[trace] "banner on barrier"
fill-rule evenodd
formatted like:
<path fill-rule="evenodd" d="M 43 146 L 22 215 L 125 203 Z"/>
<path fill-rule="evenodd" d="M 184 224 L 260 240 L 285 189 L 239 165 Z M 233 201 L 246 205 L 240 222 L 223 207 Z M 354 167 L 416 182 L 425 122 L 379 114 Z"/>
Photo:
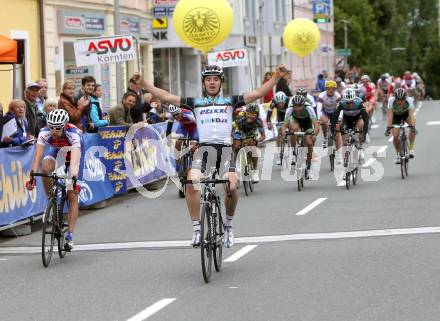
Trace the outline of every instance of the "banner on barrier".
<path fill-rule="evenodd" d="M 46 203 L 46 198 L 41 180 L 37 180 L 36 188 L 32 191 L 27 191 L 25 187 L 25 183 L 29 178 L 29 174 L 31 169 L 35 146 L 25 148 L 19 147 L 5 148 L 1 149 L 0 156 L 0 172 L 1 176 L 0 185 L 0 226 L 4 225 L 8 225 L 36 214 L 40 213 L 44 210 Z"/>

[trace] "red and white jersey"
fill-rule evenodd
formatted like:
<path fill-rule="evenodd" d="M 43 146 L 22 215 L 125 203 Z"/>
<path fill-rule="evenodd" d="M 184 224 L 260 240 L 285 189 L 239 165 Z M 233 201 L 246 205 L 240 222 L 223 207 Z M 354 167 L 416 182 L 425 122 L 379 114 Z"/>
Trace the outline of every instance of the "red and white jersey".
<path fill-rule="evenodd" d="M 373 83 L 369 83 L 366 85 L 362 84 L 360 88 L 360 90 L 364 95 L 365 96 L 367 101 L 374 101 L 375 99 L 375 86 Z"/>
<path fill-rule="evenodd" d="M 38 136 L 37 144 L 42 145 L 49 145 L 54 148 L 60 149 L 64 147 L 82 147 L 83 143 L 83 138 L 82 131 L 75 126 L 71 124 L 66 124 L 63 130 L 63 133 L 61 137 L 54 137 L 50 132 L 50 127 L 44 127 L 40 132 Z"/>
<path fill-rule="evenodd" d="M 404 79 L 402 81 L 402 88 L 407 89 L 415 89 L 416 87 L 416 81 L 412 76 L 410 77 L 404 77 Z"/>

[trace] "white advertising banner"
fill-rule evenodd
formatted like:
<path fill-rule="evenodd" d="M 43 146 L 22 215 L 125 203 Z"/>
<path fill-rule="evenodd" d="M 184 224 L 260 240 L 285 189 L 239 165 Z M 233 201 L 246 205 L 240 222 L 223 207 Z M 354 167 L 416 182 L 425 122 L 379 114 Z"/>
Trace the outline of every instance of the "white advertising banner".
<path fill-rule="evenodd" d="M 231 50 L 220 51 L 208 53 L 208 64 L 213 65 L 217 65 L 223 68 L 230 67 L 240 66 L 244 66 L 248 65 L 248 54 L 246 49 L 229 49 Z"/>
<path fill-rule="evenodd" d="M 76 63 L 76 66 L 86 66 L 122 62 L 136 59 L 136 43 L 131 35 L 125 35 L 121 36 L 106 37 L 92 38 L 74 41 L 74 47 Z"/>

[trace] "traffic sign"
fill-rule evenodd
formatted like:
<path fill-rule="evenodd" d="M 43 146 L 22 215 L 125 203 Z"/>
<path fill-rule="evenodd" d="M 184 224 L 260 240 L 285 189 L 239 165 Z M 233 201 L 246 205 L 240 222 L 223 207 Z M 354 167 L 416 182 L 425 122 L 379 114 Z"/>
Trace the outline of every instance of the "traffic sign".
<path fill-rule="evenodd" d="M 168 27 L 168 18 L 166 17 L 162 17 L 160 18 L 154 18 L 152 21 L 152 28 L 155 29 L 167 29 Z"/>
<path fill-rule="evenodd" d="M 330 22 L 331 18 L 331 5 L 330 0 L 313 0 L 313 8 L 314 22 L 319 23 L 326 23 Z"/>
<path fill-rule="evenodd" d="M 172 16 L 174 11 L 174 7 L 154 7 L 153 10 L 153 16 L 156 17 L 162 17 L 166 16 L 170 17 Z"/>
<path fill-rule="evenodd" d="M 342 49 L 336 49 L 336 55 L 339 56 L 351 56 L 352 53 L 350 48 L 344 48 Z"/>

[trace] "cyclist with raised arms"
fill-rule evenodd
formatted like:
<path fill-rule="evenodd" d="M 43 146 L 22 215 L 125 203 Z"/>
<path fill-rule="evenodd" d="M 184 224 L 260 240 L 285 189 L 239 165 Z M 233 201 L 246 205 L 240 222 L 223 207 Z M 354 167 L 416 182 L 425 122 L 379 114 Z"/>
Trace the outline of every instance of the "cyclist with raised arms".
<path fill-rule="evenodd" d="M 148 82 L 143 81 L 143 87 L 154 96 L 165 102 L 183 106 L 193 111 L 195 115 L 199 136 L 200 143 L 217 151 L 217 157 L 216 165 L 224 164 L 226 159 L 230 162 L 225 175 L 230 181 L 230 195 L 225 198 L 226 217 L 225 228 L 225 247 L 231 247 L 234 242 L 232 223 L 238 201 L 237 180 L 232 152 L 232 126 L 234 109 L 254 101 L 265 96 L 287 72 L 285 65 L 279 65 L 273 74 L 271 79 L 255 90 L 244 95 L 228 97 L 223 97 L 221 90 L 224 74 L 221 67 L 214 65 L 204 66 L 201 73 L 204 91 L 203 97 L 195 98 L 181 98 L 154 86 Z M 194 158 L 188 177 L 193 183 L 187 186 L 186 199 L 189 212 L 193 225 L 193 235 L 191 243 L 194 247 L 200 245 L 200 191 L 199 184 L 194 184 L 202 178 L 202 169 L 206 164 L 206 152 L 195 151 Z"/>
<path fill-rule="evenodd" d="M 276 122 L 277 130 L 278 134 L 276 138 L 276 147 L 280 147 L 281 138 L 284 134 L 282 127 L 285 118 L 285 114 L 288 107 L 288 103 L 290 98 L 282 91 L 278 91 L 275 95 L 273 100 L 270 105 L 267 114 L 267 121 L 268 129 L 271 130 L 272 126 L 271 119 L 274 108 L 278 109 L 277 110 L 276 118 Z M 281 165 L 280 157 L 276 157 L 277 161 L 276 165 Z"/>
<path fill-rule="evenodd" d="M 364 157 L 363 144 L 365 141 L 366 134 L 368 133 L 369 117 L 361 98 L 357 97 L 356 93 L 353 89 L 349 88 L 344 91 L 342 100 L 340 101 L 336 110 L 332 117 L 331 123 L 334 130 L 337 126 L 338 118 L 342 111 L 342 128 L 340 128 L 344 146 L 347 146 L 348 142 L 348 134 L 346 133 L 348 129 L 355 130 L 356 127 L 360 133 L 360 140 L 359 155 L 362 163 Z"/>
<path fill-rule="evenodd" d="M 333 113 L 335 113 L 338 104 L 341 98 L 340 94 L 336 91 L 337 85 L 335 81 L 331 80 L 327 80 L 325 83 L 325 91 L 319 94 L 317 104 L 317 116 L 320 122 L 322 130 L 323 138 L 323 148 L 327 148 L 327 144 L 328 140 L 327 136 L 328 132 L 328 125 L 329 121 L 332 117 Z M 340 136 L 335 134 L 334 139 L 336 143 L 336 149 L 338 150 L 340 147 L 340 139 L 336 139 Z"/>
<path fill-rule="evenodd" d="M 252 162 L 254 171 L 251 174 L 253 182 L 258 183 L 259 179 L 257 167 L 258 165 L 258 160 L 256 148 L 259 142 L 263 142 L 265 139 L 265 134 L 262 120 L 259 116 L 259 106 L 254 103 L 250 103 L 246 108 L 244 116 L 237 118 L 233 123 L 233 147 L 235 155 L 237 155 L 241 147 L 247 147 L 249 151 L 249 156 Z"/>
<path fill-rule="evenodd" d="M 47 126 L 41 130 L 38 137 L 34 159 L 32 167 L 32 172 L 37 172 L 42 161 L 42 173 L 50 175 L 56 168 L 57 163 L 56 161 L 59 152 L 65 153 L 65 162 L 69 164 L 69 176 L 72 178 L 78 178 L 81 152 L 84 145 L 82 131 L 73 125 L 68 123 L 69 117 L 68 113 L 62 109 L 55 109 L 48 114 L 47 119 Z M 68 230 L 66 234 L 64 248 L 68 251 L 73 250 L 73 235 L 79 211 L 78 198 L 79 186 L 70 184 L 67 188 L 68 190 Z M 52 188 L 50 178 L 43 178 L 43 183 L 47 196 Z M 31 181 L 26 182 L 26 188 L 31 191 L 36 185 L 35 178 Z M 46 146 L 49 146 L 49 151 L 43 159 Z"/>
<path fill-rule="evenodd" d="M 307 156 L 305 178 L 309 180 L 312 157 L 313 155 L 314 140 L 313 136 L 317 136 L 319 132 L 319 125 L 314 111 L 311 105 L 307 103 L 305 98 L 300 95 L 295 95 L 290 99 L 288 111 L 287 109 L 284 127 L 291 132 L 296 132 L 301 131 L 305 132 L 304 142 L 308 149 Z M 297 137 L 293 134 L 290 138 L 292 147 L 296 144 Z M 292 165 L 296 165 L 296 155 L 293 153 Z"/>
<path fill-rule="evenodd" d="M 400 164 L 400 157 L 399 155 L 401 146 L 399 136 L 399 128 L 392 128 L 392 125 L 399 125 L 405 122 L 411 127 L 408 137 L 409 139 L 409 157 L 414 158 L 414 148 L 416 132 L 415 125 L 416 122 L 414 112 L 415 112 L 414 99 L 408 96 L 403 88 L 397 88 L 394 93 L 394 97 L 391 97 L 388 102 L 387 125 L 387 129 L 384 135 L 389 136 L 391 132 L 393 136 L 393 142 L 397 155 L 395 162 L 396 164 Z"/>

